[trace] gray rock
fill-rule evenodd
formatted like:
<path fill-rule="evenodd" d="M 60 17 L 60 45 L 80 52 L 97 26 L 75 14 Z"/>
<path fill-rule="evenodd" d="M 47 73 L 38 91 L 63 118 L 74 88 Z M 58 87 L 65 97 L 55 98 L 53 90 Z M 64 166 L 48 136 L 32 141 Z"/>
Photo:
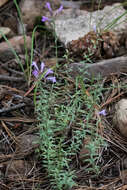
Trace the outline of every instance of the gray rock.
<path fill-rule="evenodd" d="M 24 37 L 22 36 L 15 36 L 15 37 L 8 39 L 8 42 L 4 41 L 6 42 L 1 42 L 0 45 L 0 61 L 4 62 L 9 61 L 9 60 L 14 58 L 15 56 L 11 48 L 12 47 L 15 51 L 15 52 L 20 53 L 24 51 Z M 31 40 L 30 36 L 26 36 L 26 44 L 29 51 L 31 47 Z M 9 43 L 10 45 L 11 47 L 9 47 Z"/>
<path fill-rule="evenodd" d="M 111 6 L 106 6 L 103 10 L 99 10 L 91 13 L 91 12 L 86 11 L 77 9 L 67 9 L 63 10 L 63 13 L 57 17 L 55 22 L 56 28 L 56 33 L 58 37 L 65 45 L 69 42 L 73 40 L 77 40 L 78 38 L 82 37 L 90 31 L 94 29 L 92 28 L 96 25 L 98 29 L 103 29 L 123 14 L 125 13 L 125 9 L 119 4 L 121 3 L 118 3 Z M 127 24 L 125 21 L 127 18 L 127 17 L 125 14 L 118 22 L 118 23 L 122 23 L 115 26 L 116 27 L 113 26 L 112 30 L 118 33 L 119 31 L 120 33 L 125 30 L 126 30 Z"/>
<path fill-rule="evenodd" d="M 111 59 L 101 61 L 93 64 L 89 64 L 85 63 L 86 64 L 80 63 L 73 63 L 68 65 L 68 69 L 71 77 L 74 79 L 78 76 L 82 76 L 84 80 L 84 81 L 88 79 L 100 77 L 99 76 L 102 78 L 107 77 L 114 73 L 119 74 L 126 71 L 127 69 L 127 56 L 122 56 L 120 57 L 119 57 Z"/>
<path fill-rule="evenodd" d="M 24 135 L 20 137 L 18 137 L 19 145 L 18 150 L 17 148 L 19 154 L 23 153 L 27 153 L 26 152 L 30 153 L 31 152 L 40 145 L 39 144 L 38 141 L 39 143 L 39 136 L 38 136 L 34 134 L 27 134 L 29 135 Z"/>

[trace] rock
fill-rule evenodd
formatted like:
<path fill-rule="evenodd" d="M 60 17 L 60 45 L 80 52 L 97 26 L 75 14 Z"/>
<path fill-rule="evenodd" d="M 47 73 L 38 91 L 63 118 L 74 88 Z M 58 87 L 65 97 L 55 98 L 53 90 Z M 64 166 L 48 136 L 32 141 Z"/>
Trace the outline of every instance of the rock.
<path fill-rule="evenodd" d="M 105 77 L 109 77 L 110 75 L 114 73 L 116 74 L 120 74 L 121 72 L 125 72 L 127 69 L 127 57 L 125 56 L 121 56 L 116 58 L 105 60 L 92 64 L 84 63 L 73 63 L 68 65 L 66 69 L 69 71 L 70 76 L 74 79 L 78 76 L 80 76 L 82 77 L 85 82 L 87 79 L 96 78 L 100 76 L 101 78 Z"/>
<path fill-rule="evenodd" d="M 32 165 L 28 162 L 24 160 L 11 160 L 13 161 L 3 162 L 0 166 L 1 166 L 0 168 L 4 171 L 6 171 L 5 174 L 6 177 L 11 178 L 19 178 L 19 176 L 21 177 L 25 177 L 29 172 L 32 168 Z"/>
<path fill-rule="evenodd" d="M 22 36 L 18 36 L 14 37 L 8 40 L 8 42 L 4 42 L 0 43 L 0 61 L 5 62 L 15 57 L 15 56 L 12 51 L 8 44 L 8 43 L 11 44 L 11 45 L 16 52 L 21 53 L 24 49 L 24 37 Z M 31 48 L 31 38 L 28 36 L 26 36 L 26 43 L 28 50 Z"/>
<path fill-rule="evenodd" d="M 8 40 L 8 42 L 9 43 L 5 42 L 0 43 L 0 52 L 3 51 L 8 50 L 6 49 L 10 49 L 10 47 L 8 45 L 8 43 L 11 44 L 11 46 L 15 49 L 20 51 L 22 46 L 23 48 L 24 46 L 24 37 L 22 36 L 18 36 L 14 37 Z M 30 36 L 26 36 L 26 44 L 28 49 L 32 48 L 31 47 L 31 40 Z"/>
<path fill-rule="evenodd" d="M 116 102 L 115 109 L 115 114 L 113 120 L 114 124 L 117 129 L 119 129 L 120 133 L 125 137 L 127 137 L 127 99 L 121 99 L 117 104 Z"/>
<path fill-rule="evenodd" d="M 3 34 L 7 36 L 11 33 L 11 29 L 7 27 L 0 27 L 0 39 L 3 38 Z"/>
<path fill-rule="evenodd" d="M 63 7 L 66 8 L 72 8 L 77 9 L 75 8 L 80 8 L 80 6 L 84 3 L 81 1 L 71 1 L 63 0 L 62 3 Z"/>
<path fill-rule="evenodd" d="M 91 13 L 91 12 L 75 9 L 67 9 L 63 10 L 62 14 L 57 17 L 55 22 L 56 28 L 56 33 L 58 37 L 65 45 L 69 42 L 73 40 L 77 40 L 78 38 L 82 37 L 92 30 L 95 25 L 100 29 L 104 30 L 103 29 L 117 18 L 123 14 L 125 13 L 125 9 L 118 3 L 111 6 L 104 6 L 106 7 L 102 10 L 99 10 Z M 115 31 L 116 33 L 120 33 L 126 30 L 127 24 L 125 21 L 127 18 L 127 17 L 125 14 L 118 22 L 122 24 L 119 24 L 112 29 L 112 31 Z"/>
<path fill-rule="evenodd" d="M 28 134 L 30 135 L 25 135 L 18 137 L 19 145 L 17 148 L 18 148 L 18 151 L 21 155 L 22 152 L 22 154 L 27 153 L 29 154 L 34 151 L 35 148 L 38 147 L 39 143 L 38 145 L 39 137 L 40 136 L 34 135 Z"/>
<path fill-rule="evenodd" d="M 0 7 L 1 7 L 9 1 L 10 0 L 0 0 Z"/>

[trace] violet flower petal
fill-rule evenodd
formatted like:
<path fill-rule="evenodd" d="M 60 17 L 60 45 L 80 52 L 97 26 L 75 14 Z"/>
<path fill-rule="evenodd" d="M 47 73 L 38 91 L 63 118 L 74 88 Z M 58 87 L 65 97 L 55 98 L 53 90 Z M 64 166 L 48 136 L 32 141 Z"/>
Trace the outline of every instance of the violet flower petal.
<path fill-rule="evenodd" d="M 106 110 L 105 109 L 101 111 L 100 110 L 99 115 L 107 116 L 106 115 Z"/>
<path fill-rule="evenodd" d="M 49 80 L 53 82 L 54 83 L 56 83 L 56 78 L 54 77 L 47 77 L 46 80 Z"/>
<path fill-rule="evenodd" d="M 53 70 L 49 69 L 48 69 L 44 77 L 45 79 L 49 74 L 53 74 Z"/>
<path fill-rule="evenodd" d="M 32 73 L 34 76 L 34 77 L 38 78 L 39 74 L 39 71 L 35 69 L 34 69 Z"/>
<path fill-rule="evenodd" d="M 93 27 L 94 32 L 96 33 L 97 29 L 95 24 Z"/>
<path fill-rule="evenodd" d="M 42 20 L 41 21 L 43 22 L 50 21 L 50 19 L 48 17 L 42 16 Z"/>
<path fill-rule="evenodd" d="M 49 2 L 47 2 L 45 7 L 48 8 L 49 11 L 52 16 L 53 12 L 53 11 Z"/>
<path fill-rule="evenodd" d="M 36 62 L 34 60 L 32 63 L 32 67 L 33 65 L 34 67 L 38 72 L 39 70 L 39 69 Z"/>
<path fill-rule="evenodd" d="M 56 15 L 62 11 L 63 10 L 63 6 L 62 4 L 59 8 L 58 10 L 57 8 Z"/>
<path fill-rule="evenodd" d="M 41 62 L 41 71 L 40 69 L 41 73 L 43 73 L 45 65 L 44 62 Z"/>

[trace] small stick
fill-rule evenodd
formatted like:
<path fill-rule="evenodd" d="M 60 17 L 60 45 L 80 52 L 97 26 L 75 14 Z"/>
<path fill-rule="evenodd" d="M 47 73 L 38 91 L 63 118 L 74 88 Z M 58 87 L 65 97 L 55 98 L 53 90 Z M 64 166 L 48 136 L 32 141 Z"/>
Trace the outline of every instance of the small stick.
<path fill-rule="evenodd" d="M 20 77 L 15 77 L 3 75 L 0 75 L 0 80 L 3 81 L 9 81 L 18 82 L 25 81 L 25 78 L 20 78 L 22 77 L 18 78 Z"/>
<path fill-rule="evenodd" d="M 2 121 L 5 121 L 14 122 L 12 121 L 17 122 L 22 122 L 27 123 L 38 122 L 36 121 L 38 120 L 29 118 L 21 117 L 14 117 L 8 118 L 10 117 L 4 118 L 6 117 L 0 117 L 1 122 Z"/>
<path fill-rule="evenodd" d="M 13 88 L 6 85 L 0 85 L 0 87 L 2 87 L 9 90 L 16 92 L 17 92 L 22 95 L 26 94 L 25 93 L 24 91 L 16 89 L 17 88 Z"/>
<path fill-rule="evenodd" d="M 27 104 L 23 103 L 20 103 L 20 104 L 12 106 L 12 107 L 0 109 L 0 113 L 8 112 L 14 110 L 25 106 Z"/>
<path fill-rule="evenodd" d="M 17 75 L 19 75 L 23 76 L 25 74 L 22 72 L 20 72 L 10 68 L 7 67 L 9 66 L 1 65 L 2 67 L 8 71 Z"/>

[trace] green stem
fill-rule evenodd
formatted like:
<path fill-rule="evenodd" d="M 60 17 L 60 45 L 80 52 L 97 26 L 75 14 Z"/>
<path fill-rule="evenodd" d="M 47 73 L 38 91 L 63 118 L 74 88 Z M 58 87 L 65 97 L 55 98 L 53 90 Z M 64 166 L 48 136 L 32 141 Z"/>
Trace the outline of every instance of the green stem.
<path fill-rule="evenodd" d="M 24 26 L 22 19 L 21 12 L 19 6 L 20 5 L 18 5 L 16 0 L 14 0 L 15 5 L 19 16 L 22 28 L 23 32 L 24 42 L 25 53 L 25 57 L 27 68 L 27 80 L 29 77 L 29 73 L 30 75 L 29 70 L 29 63 L 28 50 L 26 40 L 26 36 Z"/>

